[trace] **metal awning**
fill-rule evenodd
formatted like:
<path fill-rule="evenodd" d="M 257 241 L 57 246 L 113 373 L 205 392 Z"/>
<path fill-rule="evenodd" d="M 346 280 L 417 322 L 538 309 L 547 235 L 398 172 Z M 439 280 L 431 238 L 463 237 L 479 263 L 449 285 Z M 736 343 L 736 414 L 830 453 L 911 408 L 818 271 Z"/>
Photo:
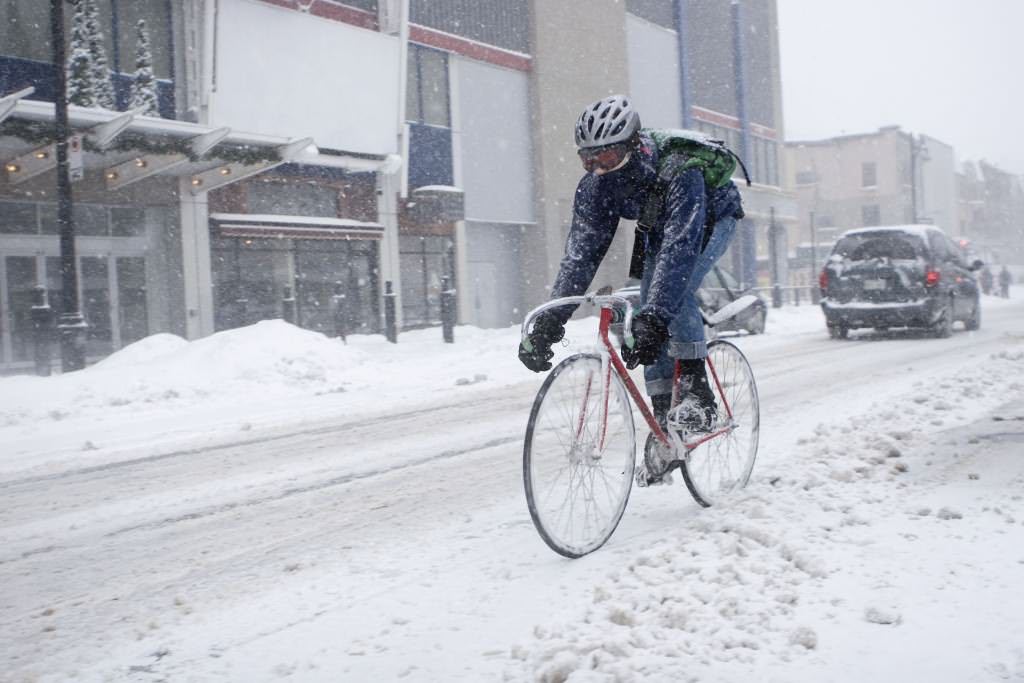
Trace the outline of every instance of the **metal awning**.
<path fill-rule="evenodd" d="M 69 124 L 72 135 L 82 135 L 84 143 L 83 170 L 102 172 L 106 190 L 117 190 L 152 176 L 174 176 L 188 178 L 194 194 L 221 187 L 284 163 L 292 163 L 339 168 L 356 172 L 392 172 L 397 162 L 393 155 L 373 155 L 338 153 L 322 154 L 311 138 L 284 138 L 149 116 L 136 112 L 121 112 L 69 105 Z M 0 98 L 0 159 L 8 182 L 15 185 L 56 168 L 55 146 L 51 141 L 31 139 L 55 122 L 55 104 L 26 99 L 32 88 Z"/>
<path fill-rule="evenodd" d="M 385 227 L 379 223 L 367 222 L 329 217 L 212 213 L 210 219 L 218 234 L 225 237 L 316 239 L 340 240 L 363 239 L 382 239 Z"/>

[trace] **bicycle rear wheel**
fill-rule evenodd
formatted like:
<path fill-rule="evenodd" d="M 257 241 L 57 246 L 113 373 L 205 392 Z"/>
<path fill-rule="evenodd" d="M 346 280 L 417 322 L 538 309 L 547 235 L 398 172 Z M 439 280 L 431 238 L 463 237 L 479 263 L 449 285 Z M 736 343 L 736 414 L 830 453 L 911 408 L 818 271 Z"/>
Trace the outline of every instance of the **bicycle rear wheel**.
<path fill-rule="evenodd" d="M 730 419 L 709 368 L 708 374 L 718 402 L 718 420 L 720 425 L 730 424 L 730 430 L 705 442 L 687 453 L 681 468 L 686 486 L 695 500 L 704 507 L 719 503 L 730 494 L 746 486 L 751 474 L 757 453 L 759 433 L 759 403 L 755 381 L 748 362 L 739 349 L 731 343 L 723 340 L 714 340 L 708 344 L 708 356 L 731 412 Z"/>
<path fill-rule="evenodd" d="M 578 354 L 564 360 L 552 370 L 537 395 L 529 418 L 524 447 L 523 475 L 527 502 L 533 522 L 543 540 L 553 551 L 570 558 L 577 558 L 600 548 L 615 530 L 626 507 L 633 480 L 635 456 L 635 429 L 629 398 L 622 380 L 612 370 L 609 375 L 607 396 L 602 396 L 602 360 L 597 354 Z"/>

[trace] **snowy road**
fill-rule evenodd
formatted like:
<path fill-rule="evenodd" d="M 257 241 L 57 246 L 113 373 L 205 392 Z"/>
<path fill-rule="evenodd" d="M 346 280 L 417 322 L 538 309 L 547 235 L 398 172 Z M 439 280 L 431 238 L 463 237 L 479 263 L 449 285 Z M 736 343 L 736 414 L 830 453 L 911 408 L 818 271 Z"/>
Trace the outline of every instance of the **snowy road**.
<path fill-rule="evenodd" d="M 94 463 L 8 471 L 0 479 L 0 650 L 5 680 L 422 680 L 562 679 L 605 647 L 608 677 L 578 680 L 657 680 L 676 657 L 697 657 L 680 670 L 695 678 L 738 680 L 767 666 L 776 680 L 844 680 L 843 667 L 858 660 L 865 678 L 901 680 L 880 655 L 863 663 L 840 608 L 823 597 L 844 582 L 859 584 L 844 596 L 880 591 L 884 598 L 856 628 L 883 623 L 896 602 L 908 566 L 926 583 L 942 572 L 924 566 L 942 544 L 903 556 L 907 525 L 962 523 L 956 553 L 968 553 L 967 583 L 934 588 L 962 607 L 975 587 L 987 597 L 974 601 L 996 622 L 972 666 L 943 669 L 941 655 L 929 680 L 992 680 L 993 675 L 1024 676 L 1024 647 L 1004 634 L 1024 632 L 1024 621 L 1006 606 L 1024 604 L 1023 504 L 1024 451 L 1024 305 L 1013 302 L 987 310 L 982 331 L 939 341 L 910 333 L 832 341 L 816 326 L 789 333 L 739 339 L 757 375 L 762 405 L 762 442 L 749 496 L 734 509 L 700 510 L 681 487 L 636 490 L 616 536 L 597 554 L 572 562 L 555 556 L 539 541 L 526 512 L 520 477 L 522 432 L 539 378 L 454 399 L 451 394 L 356 419 L 321 419 L 246 432 L 209 447 L 155 442 Z M 739 579 L 741 599 L 763 607 L 758 628 L 723 617 L 685 631 L 688 644 L 655 656 L 658 667 L 645 671 L 635 652 L 659 652 L 658 628 L 640 623 L 644 600 L 621 574 L 639 564 L 668 572 L 649 555 L 661 543 L 660 556 L 706 551 L 688 595 L 718 580 L 723 564 L 790 578 L 791 601 L 762 598 L 777 587 Z M 627 615 L 590 631 L 631 628 L 629 644 L 603 642 L 590 649 L 568 635 L 585 635 L 603 585 L 629 594 Z M 996 502 L 1000 540 L 963 510 L 976 506 L 975 484 Z M 734 544 L 755 543 L 751 550 L 722 549 L 722 537 L 751 519 L 764 519 L 773 542 L 752 531 Z M 849 541 L 833 554 L 823 547 L 835 540 L 808 520 L 835 512 Z M 870 451 L 879 439 L 890 446 L 899 440 L 903 471 Z M 927 630 L 898 645 L 925 660 Z M 891 539 L 877 555 L 881 570 L 866 559 L 864 546 Z M 738 629 L 737 644 L 717 646 L 726 628 Z M 913 598 L 936 624 L 923 590 Z M 900 634 L 911 633 L 911 617 L 900 616 Z M 908 509 L 928 522 L 901 521 Z M 1017 549 L 1008 557 L 994 551 L 998 546 Z M 711 598 L 689 607 L 698 615 Z"/>

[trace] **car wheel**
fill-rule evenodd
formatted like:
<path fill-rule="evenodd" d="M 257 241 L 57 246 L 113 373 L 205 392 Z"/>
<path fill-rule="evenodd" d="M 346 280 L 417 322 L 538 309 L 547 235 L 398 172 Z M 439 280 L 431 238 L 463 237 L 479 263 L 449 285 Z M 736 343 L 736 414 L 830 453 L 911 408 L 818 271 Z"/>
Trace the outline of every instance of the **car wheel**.
<path fill-rule="evenodd" d="M 981 319 L 980 297 L 976 297 L 975 304 L 972 312 L 969 318 L 965 322 L 965 329 L 969 331 L 975 331 L 980 329 Z"/>
<path fill-rule="evenodd" d="M 835 339 L 846 339 L 848 336 L 849 329 L 846 325 L 829 325 L 827 326 L 830 338 Z"/>
<path fill-rule="evenodd" d="M 763 307 L 757 309 L 751 319 L 747 327 L 748 332 L 751 334 L 761 334 L 765 332 L 766 316 L 766 311 Z"/>
<path fill-rule="evenodd" d="M 936 338 L 947 338 L 951 336 L 953 331 L 953 309 L 951 300 L 947 300 L 940 316 L 931 326 L 931 330 Z"/>

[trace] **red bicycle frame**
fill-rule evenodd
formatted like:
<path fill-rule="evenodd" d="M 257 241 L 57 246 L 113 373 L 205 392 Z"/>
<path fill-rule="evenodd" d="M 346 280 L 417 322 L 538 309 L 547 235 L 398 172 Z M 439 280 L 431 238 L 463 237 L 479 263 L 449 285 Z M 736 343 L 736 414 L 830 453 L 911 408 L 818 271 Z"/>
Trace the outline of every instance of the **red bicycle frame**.
<path fill-rule="evenodd" d="M 667 448 L 672 448 L 670 437 L 661 427 L 647 403 L 633 381 L 617 350 L 609 339 L 609 328 L 614 316 L 612 308 L 602 305 L 599 328 L 599 338 L 608 351 L 609 365 L 604 381 L 602 428 L 600 443 L 602 449 L 607 425 L 607 409 L 611 385 L 610 380 L 610 372 L 613 367 L 625 385 L 628 392 L 640 411 L 655 437 Z M 732 412 L 711 359 L 707 357 L 705 361 L 708 367 L 723 405 L 731 423 Z M 698 440 L 684 444 L 685 450 L 690 450 L 730 430 L 726 427 L 704 435 Z M 676 361 L 673 383 L 673 407 L 678 399 L 678 390 L 681 373 L 681 364 Z M 585 410 L 592 382 L 588 380 L 583 409 Z M 582 429 L 584 416 L 581 412 L 579 429 Z"/>

